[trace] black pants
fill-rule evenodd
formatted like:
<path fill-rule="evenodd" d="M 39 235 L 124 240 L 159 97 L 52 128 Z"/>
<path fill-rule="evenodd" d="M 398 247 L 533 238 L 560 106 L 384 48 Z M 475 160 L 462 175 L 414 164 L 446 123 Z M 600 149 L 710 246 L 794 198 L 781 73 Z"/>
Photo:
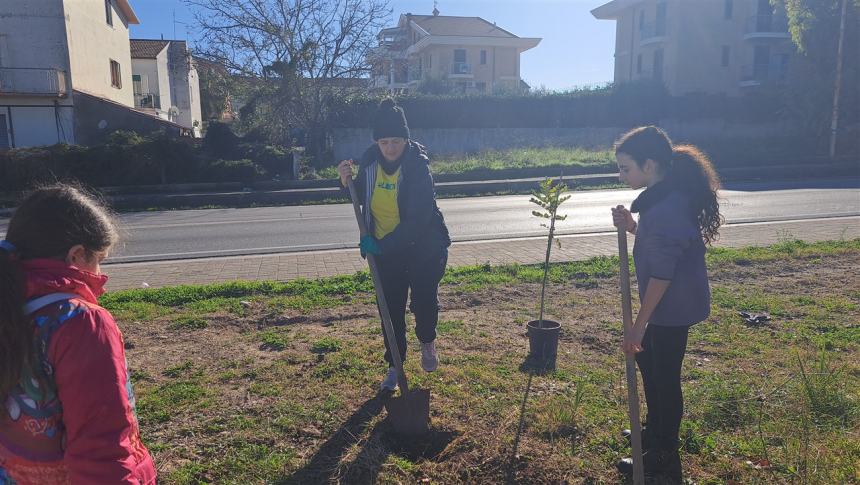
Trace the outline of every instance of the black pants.
<path fill-rule="evenodd" d="M 419 255 L 410 254 L 384 255 L 376 258 L 378 265 L 384 293 L 400 353 L 401 359 L 405 360 L 407 344 L 406 339 L 406 322 L 405 318 L 407 298 L 411 289 L 410 309 L 415 319 L 417 337 L 420 342 L 427 343 L 435 340 L 439 309 L 438 294 L 438 286 L 444 274 L 448 256 L 447 248 L 440 248 L 435 253 Z M 387 339 L 385 339 L 385 360 L 392 366 L 393 362 Z"/>
<path fill-rule="evenodd" d="M 668 450 L 677 450 L 679 443 L 679 429 L 683 411 L 683 397 L 681 387 L 681 368 L 686 349 L 689 327 L 672 327 L 649 324 L 643 339 L 643 351 L 635 356 L 643 380 L 647 409 L 647 431 L 650 448 Z"/>

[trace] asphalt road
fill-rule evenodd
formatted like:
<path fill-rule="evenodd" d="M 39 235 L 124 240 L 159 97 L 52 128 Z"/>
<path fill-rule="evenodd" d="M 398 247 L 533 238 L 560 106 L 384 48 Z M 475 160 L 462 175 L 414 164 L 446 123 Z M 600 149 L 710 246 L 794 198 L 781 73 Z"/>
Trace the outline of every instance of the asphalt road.
<path fill-rule="evenodd" d="M 124 242 L 106 262 L 155 261 L 159 260 L 313 250 L 351 247 L 357 244 L 358 235 L 351 206 L 344 204 L 329 205 L 127 213 L 120 216 L 124 231 Z M 839 179 L 835 180 L 740 184 L 730 185 L 722 191 L 722 210 L 729 223 L 788 220 L 860 215 L 860 179 Z M 534 207 L 527 196 L 498 196 L 439 200 L 439 204 L 454 241 L 525 237 L 545 234 L 539 219 L 530 215 Z M 563 205 L 560 212 L 570 217 L 558 224 L 559 234 L 606 232 L 613 230 L 609 208 L 619 204 L 629 205 L 639 192 L 630 190 L 572 192 L 571 199 Z M 0 219 L 0 233 L 5 234 L 8 219 Z"/>

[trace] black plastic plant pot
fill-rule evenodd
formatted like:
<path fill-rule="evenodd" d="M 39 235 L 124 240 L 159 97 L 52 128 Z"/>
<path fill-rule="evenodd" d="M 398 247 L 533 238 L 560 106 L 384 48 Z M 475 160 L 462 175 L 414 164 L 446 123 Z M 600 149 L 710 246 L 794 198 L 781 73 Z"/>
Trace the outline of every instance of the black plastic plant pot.
<path fill-rule="evenodd" d="M 530 357 L 535 363 L 547 368 L 554 368 L 556 364 L 560 326 L 558 322 L 544 319 L 542 325 L 539 324 L 539 320 L 534 320 L 527 323 L 527 334 L 529 338 L 529 343 Z"/>

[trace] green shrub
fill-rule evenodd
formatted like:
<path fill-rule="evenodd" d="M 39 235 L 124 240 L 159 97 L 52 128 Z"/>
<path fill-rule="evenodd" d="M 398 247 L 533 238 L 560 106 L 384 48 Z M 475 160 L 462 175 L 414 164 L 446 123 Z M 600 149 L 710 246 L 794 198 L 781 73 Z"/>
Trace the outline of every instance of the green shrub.
<path fill-rule="evenodd" d="M 266 173 L 264 169 L 252 161 L 247 159 L 235 160 L 221 160 L 219 159 L 204 165 L 203 169 L 207 181 L 216 182 L 249 182 L 263 178 Z"/>
<path fill-rule="evenodd" d="M 44 148 L 27 148 L 10 150 L 0 155 L 0 186 L 5 190 L 15 190 L 34 183 L 48 181 L 55 175 L 50 151 Z"/>
<path fill-rule="evenodd" d="M 239 142 L 239 139 L 233 132 L 227 124 L 220 122 L 210 122 L 207 128 L 207 132 L 203 140 L 203 149 L 208 153 L 219 156 L 229 156 L 235 153 Z"/>
<path fill-rule="evenodd" d="M 186 138 L 178 138 L 161 131 L 145 135 L 129 131 L 117 131 L 109 135 L 103 144 L 90 147 L 63 144 L 41 147 L 14 149 L 0 153 L 0 191 L 18 191 L 37 184 L 59 181 L 75 181 L 91 186 L 151 185 L 173 183 L 216 182 L 248 182 L 261 179 L 268 174 L 291 174 L 291 154 L 281 146 L 237 142 L 241 139 L 233 135 L 228 137 L 223 130 L 230 130 L 226 125 L 212 125 L 221 126 L 208 133 L 221 133 L 221 137 L 228 139 L 229 150 L 210 153 L 214 146 Z"/>
<path fill-rule="evenodd" d="M 269 175 L 289 174 L 291 171 L 291 157 L 284 147 L 273 145 L 267 145 L 251 143 L 244 143 L 239 145 L 238 149 L 241 154 L 241 158 L 251 160 L 261 166 Z"/>
<path fill-rule="evenodd" d="M 661 119 L 721 119 L 752 122 L 777 119 L 781 100 L 776 96 L 762 95 L 741 97 L 729 97 L 722 95 L 689 95 L 681 97 L 670 96 L 663 85 L 649 80 L 578 89 L 565 92 L 503 93 L 491 95 L 441 95 L 414 93 L 398 96 L 398 103 L 404 108 L 412 128 L 557 128 L 633 126 L 652 123 Z M 368 127 L 379 100 L 378 96 L 356 94 L 340 98 L 334 108 L 334 127 Z"/>

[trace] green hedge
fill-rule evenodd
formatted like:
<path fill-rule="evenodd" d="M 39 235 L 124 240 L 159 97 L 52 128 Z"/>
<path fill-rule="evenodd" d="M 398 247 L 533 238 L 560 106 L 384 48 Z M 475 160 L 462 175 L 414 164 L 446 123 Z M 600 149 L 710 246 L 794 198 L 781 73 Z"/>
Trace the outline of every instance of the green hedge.
<path fill-rule="evenodd" d="M 762 95 L 733 98 L 720 95 L 690 95 L 682 97 L 670 97 L 663 85 L 647 82 L 637 82 L 559 93 L 540 93 L 524 95 L 491 95 L 469 96 L 409 94 L 398 97 L 398 102 L 407 113 L 410 127 L 421 128 L 506 128 L 511 127 L 556 128 L 630 126 L 653 123 L 661 119 L 692 119 L 715 118 L 738 121 L 763 121 L 777 119 L 781 103 L 779 97 Z M 333 111 L 333 127 L 368 127 L 380 97 L 358 95 L 342 98 Z"/>
<path fill-rule="evenodd" d="M 38 183 L 73 179 L 92 186 L 152 185 L 168 183 L 221 182 L 248 182 L 272 178 L 279 174 L 288 175 L 291 159 L 287 150 L 282 147 L 242 142 L 239 137 L 230 138 L 216 129 L 220 137 L 219 143 L 215 144 L 174 137 L 161 133 L 145 136 L 132 132 L 120 131 L 113 133 L 103 145 L 89 147 L 61 144 L 45 147 L 15 149 L 0 153 L 0 191 L 16 191 Z"/>

